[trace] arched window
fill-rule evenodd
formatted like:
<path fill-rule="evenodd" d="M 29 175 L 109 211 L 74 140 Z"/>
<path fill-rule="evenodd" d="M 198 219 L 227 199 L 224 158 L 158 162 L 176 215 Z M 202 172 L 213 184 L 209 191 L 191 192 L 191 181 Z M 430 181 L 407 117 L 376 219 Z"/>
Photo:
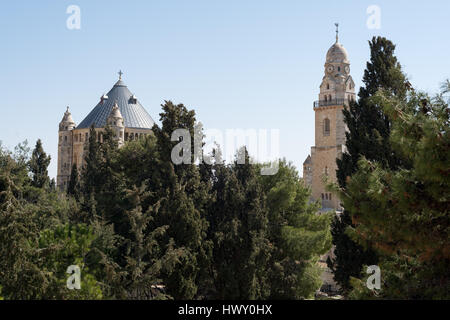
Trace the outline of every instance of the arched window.
<path fill-rule="evenodd" d="M 325 102 L 329 101 L 328 100 L 327 95 L 325 95 Z"/>
<path fill-rule="evenodd" d="M 330 88 L 330 86 L 328 82 L 327 84 L 327 90 L 331 89 Z"/>
<path fill-rule="evenodd" d="M 330 133 L 330 121 L 327 117 L 326 119 L 324 119 L 323 125 L 324 131 L 324 135 L 329 135 Z"/>

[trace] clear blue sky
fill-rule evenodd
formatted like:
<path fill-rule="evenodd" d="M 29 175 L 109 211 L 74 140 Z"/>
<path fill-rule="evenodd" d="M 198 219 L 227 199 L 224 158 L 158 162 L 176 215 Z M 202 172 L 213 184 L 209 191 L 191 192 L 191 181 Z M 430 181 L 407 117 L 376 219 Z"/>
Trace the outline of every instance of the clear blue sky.
<path fill-rule="evenodd" d="M 267 1 L 263 0 L 189 1 L 160 0 L 146 1 L 2 1 L 0 13 L 0 52 L 1 124 L 0 139 L 8 149 L 27 138 L 32 147 L 38 137 L 43 140 L 45 150 L 53 156 L 49 175 L 56 176 L 58 124 L 68 104 L 78 124 L 97 103 L 101 94 L 108 91 L 117 79 L 118 69 L 124 70 L 124 80 L 155 120 L 159 119 L 160 105 L 165 99 L 183 103 L 197 112 L 198 118 L 208 128 L 226 129 L 233 128 L 280 129 L 281 155 L 294 162 L 299 168 L 314 143 L 314 132 L 312 102 L 316 100 L 322 76 L 326 51 L 334 42 L 334 22 L 340 22 L 340 41 L 348 51 L 352 66 L 351 74 L 359 87 L 369 53 L 367 41 L 374 35 L 384 35 L 397 44 L 397 56 L 414 86 L 432 93 L 437 91 L 440 83 L 450 76 L 449 60 L 450 44 L 448 37 L 450 9 L 450 1 L 361 0 L 331 1 Z M 81 30 L 70 30 L 66 28 L 67 7 L 73 4 L 81 8 Z M 377 4 L 381 10 L 381 30 L 367 28 L 367 6 Z"/>

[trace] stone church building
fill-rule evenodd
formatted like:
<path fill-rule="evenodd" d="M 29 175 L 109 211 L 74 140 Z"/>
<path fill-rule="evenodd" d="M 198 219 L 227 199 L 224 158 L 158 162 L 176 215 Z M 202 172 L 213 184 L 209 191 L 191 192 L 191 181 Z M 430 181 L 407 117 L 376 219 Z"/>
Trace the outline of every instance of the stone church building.
<path fill-rule="evenodd" d="M 344 120 L 343 113 L 344 105 L 348 105 L 349 101 L 355 101 L 355 85 L 350 73 L 350 64 L 346 49 L 339 43 L 338 34 L 336 31 L 336 41 L 327 52 L 324 67 L 324 75 L 320 87 L 318 101 L 313 102 L 313 108 L 315 112 L 315 146 L 311 147 L 311 153 L 306 159 L 303 164 L 303 176 L 305 183 L 311 187 L 313 200 L 318 200 L 322 205 L 322 210 L 328 210 L 341 211 L 340 200 L 326 190 L 323 178 L 327 178 L 330 181 L 336 182 L 336 169 L 337 171 L 336 159 L 341 157 L 345 150 L 345 133 L 347 129 Z"/>
<path fill-rule="evenodd" d="M 85 145 L 89 138 L 90 131 L 90 127 L 94 125 L 98 141 L 102 141 L 102 134 L 107 123 L 114 132 L 119 145 L 123 145 L 124 141 L 134 140 L 151 133 L 154 121 L 150 115 L 140 103 L 134 94 L 131 93 L 128 88 L 122 80 L 122 72 L 119 72 L 119 79 L 108 93 L 101 96 L 100 100 L 94 108 L 77 127 L 68 108 L 59 124 L 58 156 L 57 171 L 57 187 L 61 190 L 65 189 L 69 181 L 72 167 L 75 164 L 79 170 L 83 166 Z"/>
<path fill-rule="evenodd" d="M 340 202 L 338 198 L 327 191 L 323 179 L 327 177 L 328 181 L 336 182 L 336 159 L 341 157 L 345 150 L 345 136 L 346 128 L 342 111 L 350 101 L 355 101 L 355 84 L 350 74 L 350 63 L 346 49 L 339 43 L 338 32 L 336 32 L 336 41 L 327 52 L 324 67 L 324 72 L 317 101 L 312 104 L 315 112 L 315 145 L 311 147 L 311 152 L 303 163 L 303 178 L 305 182 L 312 190 L 311 199 L 321 202 L 323 211 L 331 210 L 337 212 L 341 211 Z M 109 125 L 113 130 L 120 147 L 125 141 L 134 140 L 152 133 L 154 120 L 122 81 L 122 72 L 119 72 L 119 79 L 108 93 L 101 96 L 100 100 L 94 108 L 77 127 L 68 108 L 59 125 L 58 159 L 57 170 L 57 185 L 60 190 L 66 189 L 69 181 L 73 164 L 79 169 L 83 166 L 85 146 L 88 141 L 91 125 L 95 128 L 97 141 L 101 142 L 105 126 Z M 322 275 L 323 284 L 322 291 L 336 292 L 336 286 L 331 272 L 326 265 L 326 258 L 334 253 L 332 249 L 326 254 L 322 256 L 318 264 L 326 270 Z"/>

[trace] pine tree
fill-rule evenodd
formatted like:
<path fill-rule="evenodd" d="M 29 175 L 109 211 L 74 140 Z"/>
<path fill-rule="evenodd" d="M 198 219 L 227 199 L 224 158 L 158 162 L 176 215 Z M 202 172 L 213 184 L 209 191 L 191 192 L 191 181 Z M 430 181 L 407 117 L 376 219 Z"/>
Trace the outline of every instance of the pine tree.
<path fill-rule="evenodd" d="M 347 182 L 345 191 L 341 192 L 344 205 L 352 211 L 355 227 L 351 236 L 360 243 L 370 242 L 380 257 L 379 264 L 384 276 L 381 291 L 375 293 L 370 291 L 355 280 L 355 290 L 352 297 L 370 297 L 406 299 L 449 299 L 450 276 L 448 272 L 450 265 L 449 237 L 450 233 L 450 178 L 450 120 L 449 97 L 444 96 L 450 92 L 448 83 L 443 93 L 432 99 L 422 93 L 412 93 L 407 101 L 392 95 L 389 91 L 384 90 L 375 95 L 375 100 L 392 120 L 390 142 L 411 165 L 394 169 L 387 167 L 381 162 L 371 160 L 364 157 L 359 160 L 357 170 Z"/>
<path fill-rule="evenodd" d="M 268 270 L 271 291 L 270 298 L 275 299 L 300 299 L 311 298 L 320 287 L 322 283 L 320 276 L 322 270 L 318 265 L 319 256 L 327 252 L 331 247 L 330 223 L 331 219 L 331 214 L 317 214 L 318 208 L 316 203 L 309 203 L 310 192 L 302 183 L 295 168 L 284 160 L 280 160 L 277 174 L 260 176 L 267 199 L 269 230 L 269 238 L 272 248 L 272 252 Z"/>
<path fill-rule="evenodd" d="M 50 180 L 48 176 L 48 167 L 50 163 L 51 157 L 46 154 L 43 149 L 41 140 L 39 138 L 36 143 L 35 149 L 33 150 L 31 160 L 30 158 L 29 166 L 33 176 L 32 181 L 32 186 L 39 188 L 49 188 Z"/>
<path fill-rule="evenodd" d="M 391 145 L 389 138 L 391 127 L 391 120 L 384 112 L 380 105 L 371 98 L 382 88 L 402 101 L 406 98 L 407 86 L 407 81 L 394 54 L 395 46 L 391 41 L 381 37 L 375 37 L 369 42 L 370 50 L 370 60 L 367 64 L 363 79 L 364 86 L 360 89 L 358 102 L 351 102 L 348 108 L 344 110 L 344 120 L 348 128 L 346 135 L 346 146 L 347 150 L 337 162 L 338 169 L 336 173 L 339 186 L 345 188 L 347 179 L 355 172 L 358 160 L 363 156 L 368 159 L 376 161 L 389 168 L 396 168 L 404 163 L 402 158 Z M 328 267 L 333 270 L 335 279 L 345 291 L 349 289 L 349 277 L 359 277 L 360 271 L 364 263 L 372 264 L 376 262 L 376 255 L 369 247 L 365 248 L 356 243 L 349 238 L 346 230 L 353 227 L 352 218 L 356 212 L 352 212 L 345 208 L 341 216 L 336 216 L 333 222 L 333 243 L 335 247 L 334 253 L 336 258 L 328 260 Z"/>

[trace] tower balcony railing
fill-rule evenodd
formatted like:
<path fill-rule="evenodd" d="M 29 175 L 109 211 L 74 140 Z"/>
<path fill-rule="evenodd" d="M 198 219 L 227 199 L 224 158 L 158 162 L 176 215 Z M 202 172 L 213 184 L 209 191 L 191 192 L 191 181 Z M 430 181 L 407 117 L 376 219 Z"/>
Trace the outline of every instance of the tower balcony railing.
<path fill-rule="evenodd" d="M 314 101 L 313 106 L 315 108 L 327 106 L 343 105 L 349 100 L 347 99 L 342 98 L 340 99 L 322 100 Z"/>

